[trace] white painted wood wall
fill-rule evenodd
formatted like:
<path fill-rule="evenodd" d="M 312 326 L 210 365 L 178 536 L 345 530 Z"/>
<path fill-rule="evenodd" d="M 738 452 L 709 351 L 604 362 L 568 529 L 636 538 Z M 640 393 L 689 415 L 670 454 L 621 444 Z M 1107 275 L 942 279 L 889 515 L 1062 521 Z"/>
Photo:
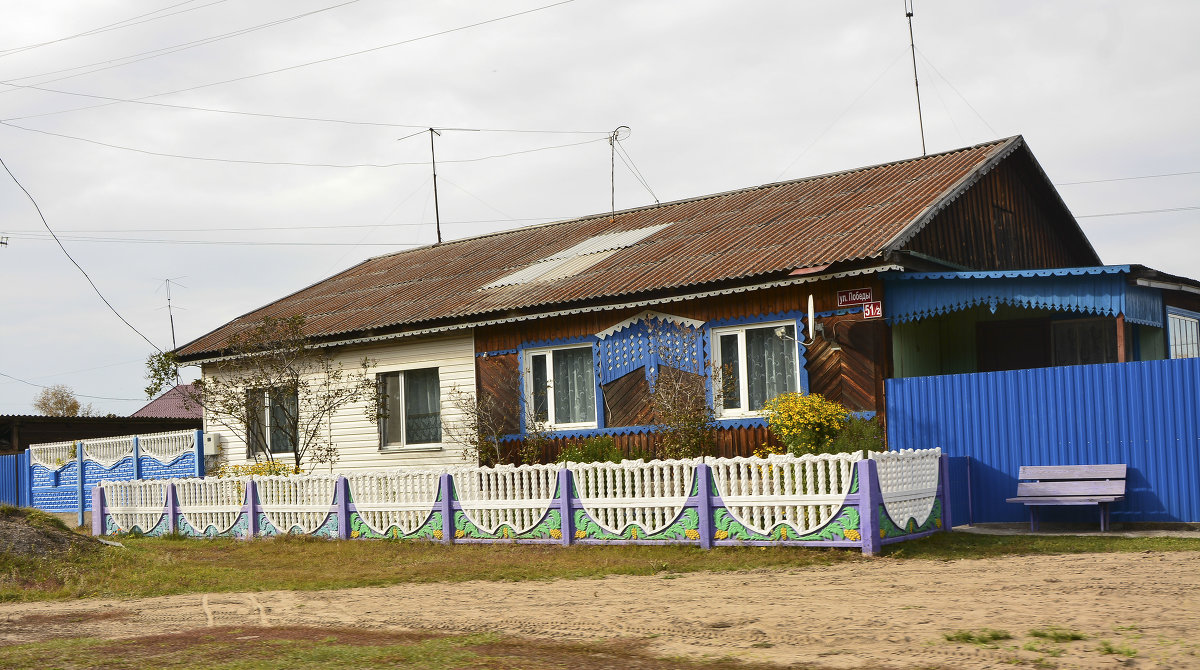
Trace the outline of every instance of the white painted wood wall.
<path fill-rule="evenodd" d="M 473 394 L 475 390 L 474 351 L 473 334 L 406 339 L 385 343 L 336 348 L 333 362 L 340 363 L 349 371 L 356 370 L 364 356 L 377 362 L 371 374 L 438 367 L 442 401 L 441 409 L 443 423 L 460 419 L 448 398 L 454 387 Z M 362 403 L 345 406 L 328 421 L 327 431 L 341 454 L 333 469 L 335 473 L 402 467 L 420 468 L 470 464 L 462 459 L 464 446 L 453 441 L 443 426 L 441 444 L 381 450 L 377 424 L 366 416 Z M 219 433 L 221 437 L 221 462 L 241 465 L 253 461 L 246 458 L 245 429 L 239 426 L 232 430 L 205 413 L 205 433 Z M 313 474 L 327 474 L 328 466 L 319 465 Z M 279 454 L 285 462 L 291 462 L 291 454 Z M 305 472 L 311 463 L 306 460 Z"/>

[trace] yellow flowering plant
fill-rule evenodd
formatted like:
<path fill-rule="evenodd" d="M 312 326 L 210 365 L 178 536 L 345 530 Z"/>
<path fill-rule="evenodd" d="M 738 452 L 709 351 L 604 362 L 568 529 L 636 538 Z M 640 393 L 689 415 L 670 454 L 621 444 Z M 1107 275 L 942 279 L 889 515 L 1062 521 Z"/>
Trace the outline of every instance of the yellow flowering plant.
<path fill-rule="evenodd" d="M 220 478 L 230 477 L 239 478 L 250 476 L 286 476 L 300 473 L 299 468 L 292 464 L 276 460 L 267 460 L 253 463 L 239 464 L 231 464 L 223 463 L 209 473 L 209 476 Z"/>
<path fill-rule="evenodd" d="M 850 413 L 845 407 L 818 394 L 785 393 L 775 397 L 766 403 L 763 408 L 770 430 L 792 455 L 828 453 L 832 451 L 837 437 Z M 762 449 L 764 454 L 772 452 L 765 444 Z"/>

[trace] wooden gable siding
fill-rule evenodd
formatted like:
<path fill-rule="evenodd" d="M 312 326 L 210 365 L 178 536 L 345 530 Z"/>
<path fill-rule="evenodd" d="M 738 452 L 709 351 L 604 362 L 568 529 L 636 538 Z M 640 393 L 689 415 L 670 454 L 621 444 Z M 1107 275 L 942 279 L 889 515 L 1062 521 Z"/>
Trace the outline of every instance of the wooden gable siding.
<path fill-rule="evenodd" d="M 1069 214 L 1038 173 L 1039 169 L 1026 151 L 1017 151 L 997 166 L 932 219 L 930 223 L 902 248 L 977 270 L 1071 267 L 1098 265 L 1100 261 Z"/>
<path fill-rule="evenodd" d="M 644 369 L 637 369 L 605 385 L 602 389 L 606 415 L 606 424 L 611 427 L 637 426 L 651 424 L 654 420 L 653 412 L 650 406 L 650 392 Z"/>
<path fill-rule="evenodd" d="M 491 406 L 495 408 L 506 432 L 515 435 L 520 429 L 519 422 L 520 408 L 519 368 L 516 354 L 504 354 L 476 358 L 476 381 L 480 394 L 493 398 Z"/>
<path fill-rule="evenodd" d="M 882 375 L 879 363 L 888 359 L 885 347 L 887 339 L 885 326 L 881 320 L 863 321 L 859 313 L 822 319 L 827 334 L 840 344 L 841 350 L 836 352 L 826 339 L 817 338 L 806 352 L 810 389 L 853 410 L 883 412 Z"/>

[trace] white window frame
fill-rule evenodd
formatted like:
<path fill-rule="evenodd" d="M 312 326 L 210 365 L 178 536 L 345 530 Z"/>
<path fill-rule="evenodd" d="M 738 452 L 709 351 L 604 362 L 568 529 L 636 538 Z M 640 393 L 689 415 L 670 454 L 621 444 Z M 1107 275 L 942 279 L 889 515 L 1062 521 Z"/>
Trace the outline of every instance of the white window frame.
<path fill-rule="evenodd" d="M 251 395 L 258 396 L 259 407 L 250 425 L 246 427 L 247 449 L 247 458 L 256 458 L 254 447 L 254 426 L 255 420 L 260 424 L 261 430 L 259 437 L 263 440 L 264 454 L 269 454 L 272 459 L 278 454 L 294 454 L 299 447 L 299 435 L 294 433 L 291 437 L 291 448 L 284 450 L 275 450 L 272 443 L 275 430 L 272 420 L 273 416 L 273 408 L 271 400 L 272 393 L 281 390 L 274 388 L 251 388 L 246 391 L 247 399 Z M 298 393 L 291 392 L 297 396 L 296 409 L 299 413 L 299 402 Z M 299 432 L 299 417 L 296 416 L 297 432 Z"/>
<path fill-rule="evenodd" d="M 794 320 L 758 322 L 711 328 L 709 332 L 711 348 L 711 376 L 714 414 L 719 418 L 763 417 L 763 410 L 749 410 L 749 388 L 748 367 L 746 357 L 746 331 L 791 326 L 795 335 L 801 332 L 801 326 Z M 723 408 L 721 372 L 722 351 L 721 346 L 721 335 L 737 334 L 739 374 L 738 392 L 740 403 L 738 408 Z M 795 364 L 794 377 L 797 387 L 796 392 L 803 392 L 801 372 L 803 357 L 800 352 L 798 344 L 793 337 L 792 344 L 795 349 Z"/>
<path fill-rule="evenodd" d="M 590 343 L 538 348 L 524 350 L 523 375 L 522 374 L 526 412 L 525 421 L 534 420 L 533 358 L 543 354 L 546 359 L 546 375 L 547 379 L 546 394 L 547 419 L 542 425 L 549 430 L 593 429 L 598 427 L 598 421 L 561 423 L 555 422 L 556 410 L 554 398 L 553 352 L 577 349 L 588 350 L 593 389 L 594 389 L 596 384 L 595 355 L 593 347 Z M 598 417 L 599 413 L 598 407 L 593 407 L 593 415 Z M 593 405 L 597 404 L 596 391 L 593 391 Z"/>
<path fill-rule="evenodd" d="M 379 444 L 379 450 L 383 452 L 408 451 L 441 450 L 445 438 L 444 429 L 440 430 L 441 440 L 434 442 L 408 442 L 407 423 L 404 417 L 406 411 L 405 400 L 407 373 L 416 371 L 435 370 L 438 376 L 438 419 L 440 423 L 443 412 L 443 399 L 441 376 L 441 369 L 437 366 L 427 367 L 380 371 L 376 373 L 376 384 L 382 395 L 384 391 L 380 387 L 386 384 L 386 377 L 394 376 L 398 378 L 397 391 L 399 402 L 399 411 L 402 417 L 399 424 L 401 434 L 399 442 L 393 441 L 385 441 L 385 437 L 389 437 L 385 427 L 387 417 L 381 416 L 377 428 Z M 385 410 L 386 406 L 381 408 L 381 412 Z"/>
<path fill-rule="evenodd" d="M 1178 345 L 1174 340 L 1177 336 L 1178 329 L 1173 327 L 1173 320 L 1185 326 L 1196 328 L 1196 333 L 1200 336 L 1200 313 L 1173 307 L 1167 307 L 1167 357 L 1170 359 L 1195 357 L 1199 354 L 1195 351 L 1198 345 L 1197 341 L 1187 342 Z M 1188 355 L 1176 356 L 1178 350 L 1183 346 L 1189 346 L 1192 350 L 1184 353 Z"/>

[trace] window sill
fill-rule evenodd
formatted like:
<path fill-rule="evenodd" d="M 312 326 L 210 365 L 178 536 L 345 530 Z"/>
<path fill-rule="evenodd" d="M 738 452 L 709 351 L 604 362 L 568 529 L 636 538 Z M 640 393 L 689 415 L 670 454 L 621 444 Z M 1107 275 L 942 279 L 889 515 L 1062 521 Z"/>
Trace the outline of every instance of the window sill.
<path fill-rule="evenodd" d="M 434 444 L 404 445 L 391 445 L 379 448 L 379 453 L 386 454 L 406 453 L 415 452 L 424 452 L 443 451 L 443 446 L 439 443 Z"/>

